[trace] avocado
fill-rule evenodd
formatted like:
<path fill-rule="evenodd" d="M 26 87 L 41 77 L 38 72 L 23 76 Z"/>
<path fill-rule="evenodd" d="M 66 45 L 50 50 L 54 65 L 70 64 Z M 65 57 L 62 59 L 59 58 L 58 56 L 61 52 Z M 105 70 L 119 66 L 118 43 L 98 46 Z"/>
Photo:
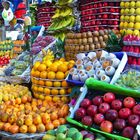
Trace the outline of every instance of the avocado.
<path fill-rule="evenodd" d="M 64 125 L 60 125 L 62 126 L 59 126 L 56 132 L 57 134 L 62 133 L 66 133 L 67 129 L 68 128 Z"/>
<path fill-rule="evenodd" d="M 65 140 L 66 136 L 66 135 L 62 133 L 59 133 L 58 135 L 57 133 L 56 140 Z"/>
<path fill-rule="evenodd" d="M 56 134 L 55 130 L 49 130 L 45 133 L 48 134 L 55 136 Z"/>
<path fill-rule="evenodd" d="M 70 128 L 67 133 L 67 137 L 68 137 L 72 138 L 73 136 L 76 132 L 79 132 L 78 129 L 74 128 Z"/>
<path fill-rule="evenodd" d="M 76 132 L 73 136 L 73 139 L 76 140 L 83 140 L 83 136 L 80 132 Z"/>
<path fill-rule="evenodd" d="M 47 134 L 41 139 L 44 140 L 55 140 L 56 138 L 57 137 Z"/>

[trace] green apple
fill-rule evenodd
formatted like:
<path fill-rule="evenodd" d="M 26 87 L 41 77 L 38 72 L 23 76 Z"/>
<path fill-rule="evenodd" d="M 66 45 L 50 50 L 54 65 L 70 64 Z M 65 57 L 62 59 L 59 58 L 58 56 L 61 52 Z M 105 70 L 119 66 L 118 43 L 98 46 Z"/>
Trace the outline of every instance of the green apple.
<path fill-rule="evenodd" d="M 124 29 L 120 32 L 123 34 L 127 33 L 126 32 L 126 29 Z"/>
<path fill-rule="evenodd" d="M 124 26 L 123 24 L 124 28 L 126 28 L 128 27 L 128 22 L 124 22 Z"/>
<path fill-rule="evenodd" d="M 130 2 L 130 7 L 133 8 L 135 8 L 135 2 L 133 1 Z"/>
<path fill-rule="evenodd" d="M 122 21 L 120 24 L 120 28 L 122 29 L 124 25 L 124 23 Z"/>
<path fill-rule="evenodd" d="M 129 14 L 129 9 L 125 9 L 124 12 L 125 14 Z"/>
<path fill-rule="evenodd" d="M 140 15 L 137 15 L 135 19 L 137 21 L 135 22 L 140 22 Z"/>
<path fill-rule="evenodd" d="M 140 23 L 138 22 L 136 22 L 134 26 L 135 29 L 140 30 Z"/>
<path fill-rule="evenodd" d="M 132 35 L 133 33 L 133 31 L 129 29 L 127 30 L 126 31 L 127 36 L 128 35 Z"/>
<path fill-rule="evenodd" d="M 129 2 L 125 2 L 125 8 L 129 8 L 130 3 Z"/>
<path fill-rule="evenodd" d="M 139 30 L 134 30 L 133 33 L 133 35 L 139 36 L 140 35 Z"/>
<path fill-rule="evenodd" d="M 126 16 L 124 17 L 125 21 L 129 21 L 129 16 Z"/>
<path fill-rule="evenodd" d="M 124 2 L 121 2 L 120 5 L 121 8 L 124 8 L 125 4 Z"/>
<path fill-rule="evenodd" d="M 121 21 L 124 21 L 125 17 L 125 16 L 122 15 L 120 18 Z"/>
<path fill-rule="evenodd" d="M 128 28 L 133 28 L 134 27 L 134 23 L 132 22 L 131 21 L 128 25 Z"/>
<path fill-rule="evenodd" d="M 121 9 L 121 13 L 122 15 L 126 12 L 125 11 L 124 9 Z"/>
<path fill-rule="evenodd" d="M 135 22 L 135 16 L 130 16 L 129 21 L 131 22 Z"/>
<path fill-rule="evenodd" d="M 135 10 L 136 9 L 132 8 L 129 10 L 129 14 L 135 14 Z"/>
<path fill-rule="evenodd" d="M 140 15 L 140 8 L 137 8 L 135 13 L 138 15 Z"/>
<path fill-rule="evenodd" d="M 140 1 L 137 1 L 136 4 L 136 8 L 140 8 Z"/>

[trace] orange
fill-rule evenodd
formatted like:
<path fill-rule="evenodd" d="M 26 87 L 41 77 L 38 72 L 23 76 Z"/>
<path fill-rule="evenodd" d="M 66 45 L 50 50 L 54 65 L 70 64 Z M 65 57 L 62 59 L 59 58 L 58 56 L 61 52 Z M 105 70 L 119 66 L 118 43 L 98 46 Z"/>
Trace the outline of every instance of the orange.
<path fill-rule="evenodd" d="M 42 121 L 45 125 L 46 124 L 50 122 L 50 115 L 47 113 L 46 113 L 42 115 Z"/>
<path fill-rule="evenodd" d="M 52 87 L 53 85 L 54 84 L 50 81 L 46 81 L 45 84 L 47 87 Z"/>
<path fill-rule="evenodd" d="M 66 64 L 60 64 L 58 67 L 58 71 L 60 71 L 64 73 L 68 70 L 68 68 Z"/>
<path fill-rule="evenodd" d="M 35 77 L 39 77 L 38 78 L 40 77 L 40 72 L 39 71 L 35 71 Z"/>
<path fill-rule="evenodd" d="M 54 128 L 58 128 L 56 127 L 60 126 L 60 124 L 59 120 L 54 120 L 53 122 Z"/>
<path fill-rule="evenodd" d="M 33 122 L 36 126 L 37 125 L 42 123 L 42 119 L 40 115 L 36 115 L 33 120 Z"/>
<path fill-rule="evenodd" d="M 65 81 L 66 80 L 62 81 L 62 87 L 68 87 L 69 86 L 67 82 Z"/>
<path fill-rule="evenodd" d="M 37 131 L 40 132 L 45 132 L 45 125 L 41 123 L 37 125 Z"/>
<path fill-rule="evenodd" d="M 48 130 L 53 130 L 54 128 L 54 127 L 53 123 L 50 122 L 45 125 L 47 131 Z"/>
<path fill-rule="evenodd" d="M 55 81 L 53 84 L 54 87 L 61 87 L 61 82 Z"/>
<path fill-rule="evenodd" d="M 11 125 L 10 123 L 5 123 L 3 127 L 4 131 L 8 132 Z"/>
<path fill-rule="evenodd" d="M 50 96 L 46 96 L 45 99 L 47 101 L 52 101 L 52 97 Z"/>
<path fill-rule="evenodd" d="M 60 61 L 65 62 L 65 58 L 60 58 Z"/>
<path fill-rule="evenodd" d="M 38 80 L 34 79 L 32 81 L 33 84 L 38 84 Z"/>
<path fill-rule="evenodd" d="M 38 92 L 43 92 L 44 90 L 44 88 L 42 87 L 38 87 Z"/>
<path fill-rule="evenodd" d="M 38 98 L 42 100 L 44 100 L 44 95 L 40 94 Z"/>
<path fill-rule="evenodd" d="M 30 126 L 33 124 L 33 121 L 32 117 L 28 116 L 26 116 L 25 121 L 25 125 Z"/>
<path fill-rule="evenodd" d="M 64 73 L 59 71 L 59 72 L 56 73 L 56 79 L 61 80 L 65 78 L 65 77 Z"/>
<path fill-rule="evenodd" d="M 44 92 L 45 94 L 50 95 L 51 92 L 49 88 L 44 88 Z"/>
<path fill-rule="evenodd" d="M 58 117 L 58 116 L 56 112 L 52 112 L 50 116 L 51 120 L 53 121 L 59 118 Z"/>
<path fill-rule="evenodd" d="M 40 74 L 40 78 L 45 79 L 47 78 L 47 72 L 46 71 L 42 71 Z"/>
<path fill-rule="evenodd" d="M 73 91 L 72 90 L 70 87 L 67 91 L 68 95 L 69 94 Z"/>
<path fill-rule="evenodd" d="M 52 64 L 51 64 L 49 68 L 51 70 L 49 71 L 57 72 L 58 67 L 56 66 L 58 65 Z"/>
<path fill-rule="evenodd" d="M 34 93 L 34 95 L 33 93 L 34 97 L 38 99 L 39 95 L 38 93 Z"/>
<path fill-rule="evenodd" d="M 28 132 L 31 133 L 36 133 L 37 130 L 35 124 L 34 126 L 33 124 L 28 127 Z"/>
<path fill-rule="evenodd" d="M 53 71 L 49 71 L 51 72 L 48 72 L 48 79 L 55 79 L 55 73 Z"/>
<path fill-rule="evenodd" d="M 27 96 L 22 96 L 21 101 L 23 104 L 27 102 L 28 99 Z"/>
<path fill-rule="evenodd" d="M 62 98 L 61 96 L 61 101 L 65 103 L 68 103 L 69 102 L 69 98 L 65 96 L 63 96 Z"/>
<path fill-rule="evenodd" d="M 64 89 L 60 89 L 59 93 L 62 95 L 66 94 L 66 90 Z"/>
<path fill-rule="evenodd" d="M 23 134 L 27 133 L 28 129 L 29 128 L 25 125 L 22 125 L 19 129 L 20 134 L 21 133 L 25 133 Z"/>
<path fill-rule="evenodd" d="M 66 119 L 64 118 L 59 118 L 59 121 L 61 125 L 66 124 Z"/>
<path fill-rule="evenodd" d="M 47 71 L 45 70 L 47 69 L 45 64 L 40 64 L 37 69 L 41 72 L 43 71 Z"/>
<path fill-rule="evenodd" d="M 38 61 L 36 61 L 33 68 L 34 68 L 36 71 L 38 67 L 40 64 L 40 62 Z"/>
<path fill-rule="evenodd" d="M 31 76 L 35 77 L 35 70 L 33 68 L 31 71 Z"/>
<path fill-rule="evenodd" d="M 39 80 L 38 84 L 42 86 L 46 85 L 44 84 L 46 83 L 42 80 Z"/>
<path fill-rule="evenodd" d="M 57 89 L 52 89 L 51 92 L 52 95 L 58 95 L 58 93 L 59 93 Z"/>
<path fill-rule="evenodd" d="M 60 97 L 56 96 L 54 96 L 53 99 L 54 102 L 59 102 L 60 101 Z"/>
<path fill-rule="evenodd" d="M 15 103 L 17 104 L 21 104 L 21 98 L 16 98 Z"/>

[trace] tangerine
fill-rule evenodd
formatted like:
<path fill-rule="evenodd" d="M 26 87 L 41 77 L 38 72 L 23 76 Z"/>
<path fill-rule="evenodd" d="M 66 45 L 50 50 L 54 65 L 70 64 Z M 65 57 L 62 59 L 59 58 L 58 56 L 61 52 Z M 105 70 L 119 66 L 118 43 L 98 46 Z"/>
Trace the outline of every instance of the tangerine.
<path fill-rule="evenodd" d="M 52 112 L 50 116 L 51 120 L 53 121 L 59 118 L 58 117 L 58 116 L 56 112 Z"/>
<path fill-rule="evenodd" d="M 44 90 L 44 88 L 42 87 L 38 87 L 38 92 L 43 92 Z"/>
<path fill-rule="evenodd" d="M 49 72 L 48 73 L 48 79 L 55 79 L 55 72 L 51 71 Z"/>
<path fill-rule="evenodd" d="M 33 70 L 37 70 L 38 67 L 41 63 L 38 61 L 36 61 L 33 68 L 35 69 Z"/>
<path fill-rule="evenodd" d="M 37 131 L 40 132 L 45 132 L 45 125 L 41 123 L 37 125 Z"/>
<path fill-rule="evenodd" d="M 66 124 L 66 119 L 64 118 L 59 118 L 59 121 L 61 125 Z"/>
<path fill-rule="evenodd" d="M 54 96 L 53 99 L 54 102 L 59 102 L 60 101 L 60 97 L 56 96 Z"/>
<path fill-rule="evenodd" d="M 46 85 L 44 84 L 46 83 L 42 80 L 39 80 L 38 84 L 42 86 Z"/>
<path fill-rule="evenodd" d="M 45 94 L 50 95 L 51 92 L 49 88 L 44 88 L 44 92 Z"/>
<path fill-rule="evenodd" d="M 35 77 L 39 77 L 38 78 L 40 77 L 40 72 L 39 71 L 35 71 Z"/>
<path fill-rule="evenodd" d="M 57 89 L 52 89 L 51 92 L 52 95 L 58 95 L 58 93 L 59 93 Z"/>
<path fill-rule="evenodd" d="M 17 104 L 21 104 L 21 97 L 20 99 L 19 97 L 15 99 L 15 103 Z"/>
<path fill-rule="evenodd" d="M 46 81 L 45 84 L 47 87 L 52 87 L 53 85 L 54 84 L 50 81 Z"/>
<path fill-rule="evenodd" d="M 53 122 L 54 128 L 58 128 L 56 127 L 60 126 L 60 124 L 59 120 L 54 120 Z"/>
<path fill-rule="evenodd" d="M 21 101 L 24 105 L 28 100 L 27 96 L 22 96 Z"/>
<path fill-rule="evenodd" d="M 47 72 L 46 71 L 42 71 L 40 74 L 40 78 L 45 79 L 47 78 Z"/>
<path fill-rule="evenodd" d="M 50 96 L 46 96 L 45 99 L 47 101 L 52 101 L 52 97 Z"/>
<path fill-rule="evenodd" d="M 27 133 L 28 129 L 29 128 L 25 125 L 23 125 L 19 128 L 19 132 L 24 134 Z"/>
<path fill-rule="evenodd" d="M 65 102 L 63 103 L 68 103 L 69 102 L 69 98 L 65 96 L 63 96 L 62 98 L 61 96 L 61 101 Z"/>
<path fill-rule="evenodd" d="M 51 70 L 49 71 L 57 72 L 58 67 L 56 66 L 58 65 L 52 64 L 51 64 L 49 68 Z"/>
<path fill-rule="evenodd" d="M 58 71 L 65 73 L 68 69 L 67 65 L 65 64 L 60 64 L 58 68 Z"/>
<path fill-rule="evenodd" d="M 61 82 L 55 81 L 53 84 L 54 87 L 61 87 Z"/>
<path fill-rule="evenodd" d="M 28 132 L 31 133 L 36 133 L 37 129 L 35 125 L 33 125 L 33 124 L 28 127 Z"/>
<path fill-rule="evenodd" d="M 65 81 L 66 80 L 62 81 L 62 87 L 68 87 L 69 86 L 67 82 Z"/>
<path fill-rule="evenodd" d="M 40 64 L 37 69 L 41 72 L 44 71 L 46 71 L 47 68 L 45 64 Z"/>
<path fill-rule="evenodd" d="M 35 70 L 33 68 L 31 71 L 31 76 L 35 77 Z"/>
<path fill-rule="evenodd" d="M 60 89 L 59 93 L 62 95 L 65 95 L 66 94 L 66 90 L 64 89 Z"/>
<path fill-rule="evenodd" d="M 61 80 L 65 78 L 65 76 L 63 72 L 59 71 L 56 73 L 56 79 Z"/>
<path fill-rule="evenodd" d="M 53 130 L 54 128 L 54 126 L 52 122 L 50 122 L 45 125 L 46 130 Z"/>

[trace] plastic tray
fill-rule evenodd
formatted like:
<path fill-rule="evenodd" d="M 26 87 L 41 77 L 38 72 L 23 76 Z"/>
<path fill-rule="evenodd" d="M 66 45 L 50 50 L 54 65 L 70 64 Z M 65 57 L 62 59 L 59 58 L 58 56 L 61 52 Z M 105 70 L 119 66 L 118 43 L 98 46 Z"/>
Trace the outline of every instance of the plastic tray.
<path fill-rule="evenodd" d="M 110 84 L 114 84 L 120 76 L 121 72 L 122 72 L 126 65 L 127 61 L 128 57 L 127 59 L 127 54 L 124 52 L 118 52 L 114 53 L 118 59 L 122 60 L 121 61 L 117 69 L 116 70 L 116 71 L 110 83 Z M 84 82 L 72 80 L 72 76 L 69 74 L 66 79 L 67 82 L 74 84 L 78 86 L 83 86 L 84 84 Z"/>
<path fill-rule="evenodd" d="M 74 107 L 72 109 L 71 107 L 71 112 L 68 118 L 67 117 L 67 121 L 71 123 L 81 127 L 83 128 L 87 128 L 92 131 L 94 132 L 98 132 L 99 133 L 104 134 L 108 137 L 113 139 L 114 140 L 128 140 L 130 139 L 120 136 L 119 136 L 116 134 L 112 134 L 101 131 L 93 127 L 90 127 L 86 126 L 79 122 L 75 120 L 74 119 L 74 115 L 76 111 L 79 107 L 81 102 L 86 96 L 88 89 L 88 88 L 93 90 L 92 91 L 100 91 L 98 92 L 94 92 L 96 93 L 91 92 L 94 94 L 91 96 L 95 96 L 103 93 L 99 93 L 101 92 L 109 92 L 109 91 L 117 94 L 116 95 L 116 96 L 123 97 L 127 96 L 131 96 L 132 95 L 133 97 L 140 98 L 140 92 L 134 91 L 135 90 L 130 90 L 125 88 L 114 86 L 116 85 L 111 85 L 107 83 L 98 81 L 93 79 L 90 79 L 86 81 L 86 85 L 82 88 L 81 89 L 81 93 L 78 98 Z M 97 93 L 99 94 L 96 94 Z"/>

